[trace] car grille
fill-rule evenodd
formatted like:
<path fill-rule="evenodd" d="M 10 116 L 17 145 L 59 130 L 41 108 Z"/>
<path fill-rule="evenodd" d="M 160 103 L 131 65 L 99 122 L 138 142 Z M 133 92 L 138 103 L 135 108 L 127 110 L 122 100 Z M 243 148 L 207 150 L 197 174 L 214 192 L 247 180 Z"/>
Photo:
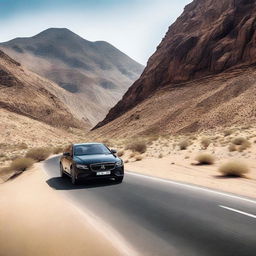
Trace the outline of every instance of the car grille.
<path fill-rule="evenodd" d="M 94 164 L 91 164 L 90 166 L 92 171 L 109 171 L 114 169 L 115 167 L 115 163 L 98 163 Z"/>

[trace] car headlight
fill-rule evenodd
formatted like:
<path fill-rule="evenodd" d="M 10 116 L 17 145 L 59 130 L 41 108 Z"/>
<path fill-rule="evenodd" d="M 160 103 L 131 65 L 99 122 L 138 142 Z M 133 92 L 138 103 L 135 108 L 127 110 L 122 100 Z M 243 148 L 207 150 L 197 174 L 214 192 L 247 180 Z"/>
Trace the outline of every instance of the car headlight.
<path fill-rule="evenodd" d="M 86 165 L 78 164 L 75 166 L 79 169 L 82 169 L 87 170 L 90 168 Z"/>
<path fill-rule="evenodd" d="M 117 162 L 116 163 L 117 168 L 118 167 L 122 167 L 123 165 L 123 161 L 119 161 Z"/>

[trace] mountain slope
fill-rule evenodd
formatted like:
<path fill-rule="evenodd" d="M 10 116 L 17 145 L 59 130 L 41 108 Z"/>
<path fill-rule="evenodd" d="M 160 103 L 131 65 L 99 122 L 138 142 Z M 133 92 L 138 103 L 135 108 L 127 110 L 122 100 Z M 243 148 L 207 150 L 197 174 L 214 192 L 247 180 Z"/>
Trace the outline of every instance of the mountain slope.
<path fill-rule="evenodd" d="M 17 38 L 8 42 L 0 44 L 0 47 L 9 55 L 20 62 L 30 70 L 55 82 L 67 91 L 72 93 L 74 98 L 78 105 L 71 104 L 71 108 L 75 109 L 76 114 L 80 119 L 84 118 L 89 120 L 91 124 L 95 124 L 104 118 L 109 109 L 119 100 L 128 88 L 139 76 L 142 72 L 143 66 L 139 64 L 106 42 L 91 42 L 84 39 L 67 29 L 50 28 L 30 38 Z"/>
<path fill-rule="evenodd" d="M 63 101 L 55 96 L 61 94 L 65 95 L 65 91 L 57 86 L 57 85 L 25 69 L 17 62 L 1 51 L 0 52 L 0 108 L 22 115 L 26 116 L 39 121 L 49 124 L 53 126 L 66 127 L 88 128 L 89 126 L 88 122 L 83 122 L 73 117 L 73 116 Z"/>
<path fill-rule="evenodd" d="M 144 111 L 151 113 L 150 119 L 162 120 L 162 126 L 166 122 L 172 122 L 172 131 L 178 131 L 190 126 L 195 126 L 192 130 L 206 127 L 201 116 L 191 115 L 193 113 L 200 114 L 193 107 L 192 101 L 200 102 L 205 97 L 205 102 L 200 105 L 204 112 L 223 109 L 219 114 L 228 115 L 237 107 L 231 104 L 231 108 L 225 108 L 225 104 L 230 104 L 233 100 L 244 97 L 244 93 L 248 90 L 254 93 L 254 84 L 255 73 L 253 67 L 256 62 L 255 54 L 256 50 L 256 2 L 251 0 L 221 0 L 217 1 L 209 0 L 194 0 L 190 5 L 186 6 L 183 13 L 169 29 L 165 37 L 148 63 L 141 77 L 132 85 L 123 98 L 109 113 L 105 119 L 96 126 L 96 129 L 120 117 L 119 121 L 124 118 L 128 118 L 128 111 L 133 114 L 135 105 L 139 109 L 143 106 Z M 159 94 L 166 92 L 169 96 L 165 106 L 158 98 Z M 222 118 L 221 125 L 229 125 L 231 120 Z M 216 115 L 210 123 L 219 123 Z M 242 115 L 236 122 L 246 122 Z M 164 117 L 168 112 L 170 116 L 168 120 L 164 121 Z M 178 121 L 184 113 L 185 119 L 181 119 L 181 125 Z M 255 110 L 255 104 L 252 100 L 253 105 L 248 107 Z M 218 100 L 225 94 L 227 99 Z M 252 67 L 248 73 L 246 66 Z M 244 77 L 245 72 L 251 77 Z M 147 101 L 149 108 L 144 108 Z M 145 118 L 145 125 L 150 126 Z M 188 89 L 192 83 L 193 90 Z M 215 91 L 216 95 L 210 96 Z M 213 91 L 205 91 L 206 88 Z M 218 79 L 214 77 L 219 74 Z M 232 72 L 235 68 L 238 71 Z M 121 116 L 126 113 L 125 117 Z"/>

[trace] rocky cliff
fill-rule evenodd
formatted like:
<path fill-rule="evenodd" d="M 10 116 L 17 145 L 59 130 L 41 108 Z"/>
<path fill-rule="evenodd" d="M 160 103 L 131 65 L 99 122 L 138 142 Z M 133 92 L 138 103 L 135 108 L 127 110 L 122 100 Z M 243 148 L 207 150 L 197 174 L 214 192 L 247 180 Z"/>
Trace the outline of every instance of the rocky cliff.
<path fill-rule="evenodd" d="M 186 6 L 183 13 L 169 29 L 165 37 L 153 55 L 149 60 L 147 66 L 142 75 L 130 88 L 119 103 L 112 109 L 104 120 L 95 127 L 101 127 L 125 113 L 160 89 L 168 85 L 175 88 L 186 82 L 221 73 L 225 71 L 256 63 L 256 0 L 194 0 L 192 3 Z"/>

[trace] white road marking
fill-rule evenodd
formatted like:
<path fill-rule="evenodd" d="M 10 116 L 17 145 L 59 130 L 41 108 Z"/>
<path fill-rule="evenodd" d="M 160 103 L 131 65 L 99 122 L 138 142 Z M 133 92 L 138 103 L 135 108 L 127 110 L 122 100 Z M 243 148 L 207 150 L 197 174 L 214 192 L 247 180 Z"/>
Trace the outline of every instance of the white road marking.
<path fill-rule="evenodd" d="M 218 206 L 227 210 L 232 211 L 237 213 L 242 214 L 246 216 L 248 216 L 256 219 L 256 215 L 255 215 L 248 213 L 238 210 L 228 207 L 220 205 Z"/>
<path fill-rule="evenodd" d="M 244 198 L 242 197 L 229 194 L 213 190 L 201 187 L 195 185 L 191 185 L 174 181 L 161 178 L 149 176 L 132 172 L 128 171 L 125 172 L 131 175 L 136 176 L 137 176 L 153 180 L 163 182 L 172 184 L 181 186 L 192 189 L 197 190 L 199 190 L 207 192 L 214 193 L 218 195 L 224 196 L 245 201 L 251 203 L 256 204 L 256 201 L 251 199 Z"/>

